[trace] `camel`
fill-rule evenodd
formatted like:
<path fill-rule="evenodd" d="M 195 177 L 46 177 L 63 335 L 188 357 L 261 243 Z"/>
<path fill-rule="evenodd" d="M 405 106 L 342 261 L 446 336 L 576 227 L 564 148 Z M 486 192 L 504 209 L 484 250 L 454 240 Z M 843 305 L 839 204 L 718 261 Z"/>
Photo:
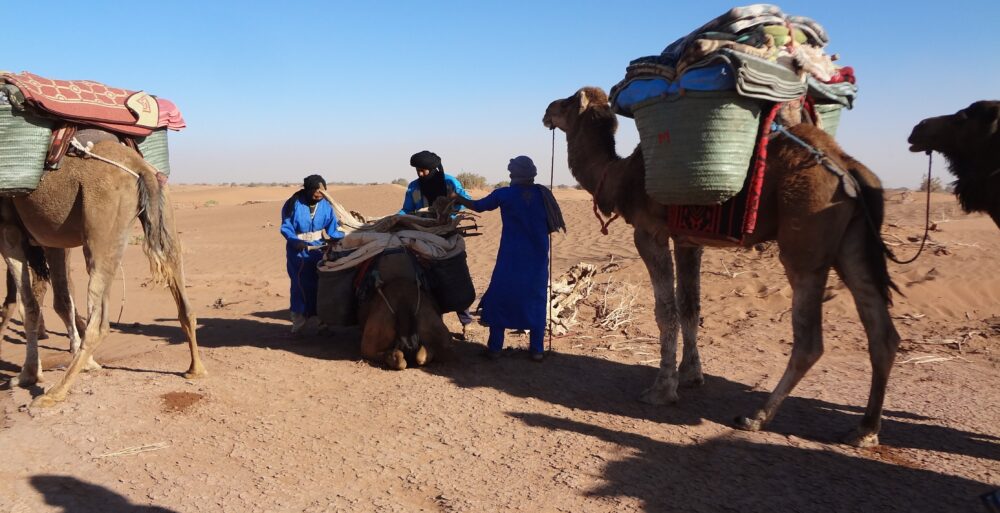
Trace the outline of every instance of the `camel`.
<path fill-rule="evenodd" d="M 747 246 L 776 239 L 780 249 L 780 258 L 792 288 L 793 349 L 783 376 L 763 406 L 747 417 L 737 417 L 737 428 L 756 432 L 771 422 L 781 403 L 822 354 L 822 299 L 830 268 L 835 268 L 852 294 L 868 338 L 873 377 L 867 407 L 859 426 L 845 440 L 856 446 L 877 445 L 886 386 L 900 338 L 889 315 L 891 281 L 887 269 L 884 246 L 877 230 L 882 225 L 884 201 L 880 182 L 868 169 L 843 152 L 832 138 L 815 126 L 803 124 L 791 128 L 791 133 L 820 149 L 861 186 L 858 200 L 848 196 L 839 178 L 822 165 L 807 150 L 782 136 L 770 141 L 757 228 L 743 243 Z M 559 128 L 566 133 L 569 168 L 579 183 L 594 196 L 595 204 L 605 216 L 617 213 L 634 228 L 634 243 L 650 274 L 655 300 L 655 315 L 660 332 L 661 357 L 658 374 L 652 386 L 643 392 L 639 400 L 655 404 L 676 403 L 678 385 L 701 385 L 704 381 L 697 345 L 700 304 L 699 292 L 702 249 L 695 240 L 675 238 L 672 260 L 666 220 L 666 207 L 653 201 L 644 192 L 644 165 L 640 146 L 628 157 L 622 158 L 615 152 L 616 119 L 604 90 L 586 86 L 570 97 L 551 102 L 542 120 L 549 129 Z M 679 369 L 676 362 L 678 323 L 683 337 L 683 353 Z M 677 266 L 676 292 L 674 281 L 674 258 Z"/>
<path fill-rule="evenodd" d="M 377 256 L 376 264 L 379 278 L 374 285 L 375 288 L 359 306 L 359 318 L 362 330 L 361 354 L 363 358 L 374 361 L 383 361 L 390 369 L 402 370 L 408 367 L 408 360 L 418 366 L 424 366 L 447 351 L 451 336 L 443 321 L 437 305 L 432 296 L 419 279 L 417 265 L 413 258 L 405 253 L 393 253 Z"/>
<path fill-rule="evenodd" d="M 17 290 L 14 275 L 8 270 L 6 273 L 6 280 L 7 290 L 5 298 L 0 306 L 0 341 L 2 341 L 2 336 L 5 332 L 15 312 L 20 306 L 17 300 Z M 48 280 L 37 277 L 32 277 L 32 294 L 36 297 L 36 301 L 41 302 L 47 292 L 48 286 Z M 38 339 L 42 340 L 48 338 L 48 334 L 45 326 L 44 317 L 40 314 L 38 320 Z"/>
<path fill-rule="evenodd" d="M 954 191 L 965 212 L 986 212 L 1000 228 L 1000 101 L 978 101 L 954 114 L 924 119 L 914 127 L 908 140 L 912 152 L 925 152 L 938 151 L 946 157 L 951 172 L 957 179 L 954 183 Z"/>
<path fill-rule="evenodd" d="M 131 224 L 138 216 L 144 231 L 144 250 L 149 260 L 154 281 L 165 284 L 170 290 L 177 306 L 180 324 L 189 342 L 191 363 L 184 377 L 193 378 L 208 375 L 199 356 L 195 330 L 196 321 L 185 292 L 181 252 L 173 221 L 172 207 L 167 187 L 160 184 L 156 171 L 135 151 L 114 141 L 103 141 L 95 144 L 91 153 L 105 159 L 66 157 L 59 170 L 45 173 L 35 191 L 28 195 L 4 200 L 0 204 L 0 249 L 15 280 L 24 310 L 24 323 L 27 348 L 26 361 L 13 385 L 29 387 L 42 380 L 42 369 L 37 347 L 39 306 L 31 287 L 31 274 L 27 266 L 32 248 L 29 238 L 45 249 L 57 296 L 61 296 L 64 280 L 68 291 L 67 248 L 82 246 L 89 276 L 86 325 L 81 344 L 61 380 L 33 401 L 32 406 L 51 406 L 64 399 L 80 371 L 93 364 L 93 354 L 109 331 L 109 293 L 113 277 L 121 262 Z M 72 338 L 73 314 L 64 319 Z"/>

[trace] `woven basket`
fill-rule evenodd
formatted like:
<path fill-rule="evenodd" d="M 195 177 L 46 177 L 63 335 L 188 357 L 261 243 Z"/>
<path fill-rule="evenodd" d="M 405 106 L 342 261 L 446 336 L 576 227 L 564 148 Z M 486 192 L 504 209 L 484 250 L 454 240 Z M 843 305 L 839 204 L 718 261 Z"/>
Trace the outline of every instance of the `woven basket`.
<path fill-rule="evenodd" d="M 738 193 L 743 187 L 758 133 L 761 104 L 758 100 L 744 98 L 731 91 L 698 92 L 688 90 L 682 94 L 650 99 L 633 107 L 645 164 L 645 186 L 647 194 L 657 202 L 668 205 L 705 205 L 722 203 Z"/>
<path fill-rule="evenodd" d="M 23 195 L 29 193 L 37 188 L 42 174 L 51 136 L 52 124 L 47 120 L 26 115 L 22 112 L 13 109 L 11 105 L 5 101 L 0 101 L 0 195 L 7 196 Z"/>
<path fill-rule="evenodd" d="M 166 128 L 153 131 L 149 136 L 136 138 L 138 147 L 145 160 L 156 168 L 160 172 L 168 177 L 170 173 L 169 156 L 167 134 Z"/>
<path fill-rule="evenodd" d="M 835 137 L 839 124 L 843 106 L 838 104 L 817 104 L 815 107 L 816 112 L 820 119 L 822 124 L 823 130 L 827 132 L 831 137 Z"/>

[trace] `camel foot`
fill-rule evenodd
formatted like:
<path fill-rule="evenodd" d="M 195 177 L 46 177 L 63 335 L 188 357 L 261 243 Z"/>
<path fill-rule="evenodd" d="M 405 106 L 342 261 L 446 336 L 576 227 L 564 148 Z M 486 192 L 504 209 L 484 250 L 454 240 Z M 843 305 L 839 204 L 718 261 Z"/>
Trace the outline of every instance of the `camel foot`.
<path fill-rule="evenodd" d="M 735 419 L 735 426 L 739 429 L 746 431 L 755 432 L 761 431 L 764 427 L 765 422 L 761 419 L 757 418 L 752 418 L 741 416 Z"/>
<path fill-rule="evenodd" d="M 103 368 L 100 364 L 95 361 L 91 355 L 88 359 L 82 370 L 86 372 L 99 370 Z"/>
<path fill-rule="evenodd" d="M 62 401 L 65 397 L 56 397 L 52 394 L 47 393 L 37 397 L 33 400 L 31 404 L 31 408 L 47 408 L 55 406 L 57 403 Z"/>
<path fill-rule="evenodd" d="M 403 352 L 397 349 L 390 352 L 386 354 L 386 364 L 390 369 L 397 370 L 404 370 L 407 366 L 407 364 Z"/>
<path fill-rule="evenodd" d="M 189 368 L 183 375 L 186 379 L 195 379 L 207 377 L 209 372 L 205 369 L 200 363 L 196 365 L 192 364 Z"/>
<path fill-rule="evenodd" d="M 686 388 L 695 388 L 705 384 L 705 379 L 700 369 L 696 370 L 687 372 L 683 370 L 680 371 L 679 382 L 680 382 L 679 386 Z"/>
<path fill-rule="evenodd" d="M 659 385 L 655 385 L 645 390 L 640 396 L 639 400 L 644 403 L 658 405 L 676 404 L 679 400 L 679 396 L 676 392 L 676 386 L 672 387 Z"/>
<path fill-rule="evenodd" d="M 844 443 L 859 448 L 867 448 L 879 446 L 879 438 L 877 432 L 869 432 L 860 428 L 859 428 L 844 437 Z"/>
<path fill-rule="evenodd" d="M 39 371 L 34 372 L 22 370 L 17 377 L 13 378 L 9 381 L 9 388 L 19 387 L 22 388 L 29 388 L 44 381 L 41 372 Z"/>
<path fill-rule="evenodd" d="M 430 353 L 425 346 L 420 346 L 415 355 L 414 360 L 417 366 L 424 366 L 429 362 L 431 358 Z"/>

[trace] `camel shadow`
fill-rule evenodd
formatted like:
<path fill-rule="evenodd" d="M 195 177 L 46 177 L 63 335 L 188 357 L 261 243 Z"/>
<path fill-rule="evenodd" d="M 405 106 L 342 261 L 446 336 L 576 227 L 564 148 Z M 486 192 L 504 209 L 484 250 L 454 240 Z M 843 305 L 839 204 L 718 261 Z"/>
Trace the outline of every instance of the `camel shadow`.
<path fill-rule="evenodd" d="M 101 486 L 85 482 L 71 476 L 53 475 L 37 475 L 30 478 L 31 483 L 45 498 L 46 504 L 59 508 L 66 513 L 102 513 L 106 512 L 123 513 L 178 513 L 174 510 L 155 506 L 146 506 L 133 504 L 126 498 L 108 489 Z"/>
<path fill-rule="evenodd" d="M 542 364 L 531 362 L 526 351 L 505 351 L 505 357 L 493 362 L 481 357 L 482 344 L 458 343 L 455 348 L 456 358 L 462 364 L 428 366 L 427 371 L 447 378 L 461 388 L 494 388 L 516 397 L 531 398 L 566 407 L 646 420 L 667 424 L 693 426 L 709 421 L 732 427 L 736 416 L 748 414 L 764 403 L 770 393 L 718 376 L 705 375 L 705 384 L 698 388 L 682 389 L 680 402 L 675 405 L 649 405 L 636 400 L 644 388 L 653 382 L 658 369 L 650 366 L 626 364 L 588 356 L 558 353 L 550 354 Z M 882 445 L 944 452 L 1000 461 L 1000 437 L 961 430 L 934 424 L 935 419 L 887 408 L 884 412 L 880 437 Z M 793 396 L 786 399 L 779 413 L 768 427 L 768 431 L 824 443 L 837 443 L 859 423 L 864 407 L 838 404 L 816 399 Z"/>
<path fill-rule="evenodd" d="M 206 317 L 198 316 L 197 336 L 199 346 L 204 348 L 233 347 L 239 346 L 288 351 L 306 357 L 327 360 L 359 360 L 360 332 L 358 327 L 334 328 L 332 333 L 305 335 L 298 337 L 290 336 L 286 310 L 270 312 L 254 312 L 240 318 Z M 131 323 L 117 326 L 116 331 L 165 341 L 171 344 L 188 344 L 186 339 L 176 319 L 170 318 L 154 319 L 156 324 Z M 284 322 L 272 322 L 279 319 Z"/>
<path fill-rule="evenodd" d="M 982 504 L 980 497 L 992 488 L 988 484 L 927 470 L 850 456 L 840 452 L 754 442 L 750 434 L 734 433 L 696 444 L 675 444 L 635 434 L 541 414 L 508 413 L 529 426 L 590 437 L 626 448 L 629 455 L 599 463 L 603 468 L 598 471 L 602 484 L 584 492 L 586 496 L 612 501 L 621 497 L 631 497 L 640 501 L 645 511 L 665 512 L 766 511 L 979 511 Z"/>

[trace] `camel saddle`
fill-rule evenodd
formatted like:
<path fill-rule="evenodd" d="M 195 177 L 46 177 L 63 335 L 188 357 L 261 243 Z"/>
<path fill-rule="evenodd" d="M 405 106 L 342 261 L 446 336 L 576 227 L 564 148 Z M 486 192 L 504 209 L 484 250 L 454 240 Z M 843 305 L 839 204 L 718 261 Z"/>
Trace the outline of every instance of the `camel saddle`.
<path fill-rule="evenodd" d="M 113 132 L 138 136 L 147 136 L 160 124 L 160 108 L 156 99 L 147 93 L 111 87 L 90 80 L 57 80 L 49 79 L 27 72 L 18 74 L 6 73 L 0 74 L 0 80 L 18 87 L 25 103 L 53 117 L 66 121 L 97 126 Z"/>

